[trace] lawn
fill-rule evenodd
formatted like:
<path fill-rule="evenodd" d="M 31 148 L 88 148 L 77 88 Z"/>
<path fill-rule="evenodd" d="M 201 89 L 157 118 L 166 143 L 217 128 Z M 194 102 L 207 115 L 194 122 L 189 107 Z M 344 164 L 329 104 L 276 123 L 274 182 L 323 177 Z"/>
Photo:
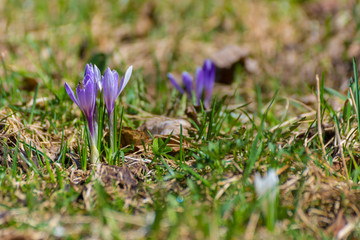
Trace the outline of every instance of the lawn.
<path fill-rule="evenodd" d="M 360 239 L 360 133 L 360 90 L 358 80 L 360 53 L 360 4 L 355 0 L 278 0 L 209 0 L 199 1 L 141 0 L 133 1 L 119 0 L 97 1 L 75 0 L 1 0 L 0 8 L 0 239 L 246 239 Z"/>

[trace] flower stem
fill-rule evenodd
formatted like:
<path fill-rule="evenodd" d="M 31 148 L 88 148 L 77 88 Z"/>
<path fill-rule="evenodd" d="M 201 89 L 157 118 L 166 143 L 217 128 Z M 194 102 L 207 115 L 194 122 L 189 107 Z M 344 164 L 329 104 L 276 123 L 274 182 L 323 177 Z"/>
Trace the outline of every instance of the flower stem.
<path fill-rule="evenodd" d="M 110 140 L 111 152 L 111 156 L 115 151 L 115 139 L 116 135 L 114 131 L 115 130 L 114 127 L 114 112 L 113 110 L 109 116 L 109 120 L 110 134 Z"/>
<path fill-rule="evenodd" d="M 95 119 L 91 118 L 88 118 L 87 120 L 90 133 L 90 151 L 91 153 L 90 158 L 90 162 L 94 164 L 98 164 L 99 162 L 99 153 L 97 147 L 97 140 L 98 136 L 97 131 L 97 122 L 93 121 Z"/>
<path fill-rule="evenodd" d="M 92 163 L 97 165 L 99 162 L 99 155 L 98 148 L 97 150 L 96 144 L 92 143 L 90 160 L 91 162 Z"/>

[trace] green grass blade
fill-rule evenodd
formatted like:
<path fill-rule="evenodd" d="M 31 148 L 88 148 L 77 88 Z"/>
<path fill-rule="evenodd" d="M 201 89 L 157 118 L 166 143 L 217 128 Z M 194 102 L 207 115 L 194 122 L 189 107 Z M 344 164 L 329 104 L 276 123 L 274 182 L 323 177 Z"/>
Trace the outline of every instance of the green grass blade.
<path fill-rule="evenodd" d="M 29 122 L 27 123 L 31 124 L 33 120 L 34 114 L 36 104 L 37 94 L 38 96 L 39 85 L 41 84 L 37 84 L 33 100 L 33 103 L 30 115 Z"/>

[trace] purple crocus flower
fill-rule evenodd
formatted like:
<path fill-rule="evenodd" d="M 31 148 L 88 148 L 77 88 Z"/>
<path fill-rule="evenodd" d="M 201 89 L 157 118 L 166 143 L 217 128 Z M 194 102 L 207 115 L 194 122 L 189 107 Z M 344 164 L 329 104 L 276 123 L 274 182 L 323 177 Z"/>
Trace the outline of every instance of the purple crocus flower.
<path fill-rule="evenodd" d="M 209 108 L 210 106 L 212 92 L 214 87 L 215 79 L 215 67 L 214 63 L 210 60 L 206 59 L 202 67 L 198 67 L 196 72 L 195 81 L 195 87 L 193 79 L 189 73 L 185 72 L 182 73 L 182 79 L 184 87 L 183 89 L 176 81 L 172 74 L 170 73 L 167 75 L 172 85 L 182 94 L 186 92 L 188 98 L 192 99 L 193 93 L 195 91 L 196 100 L 196 104 L 199 105 L 204 93 L 204 104 L 205 108 Z"/>
<path fill-rule="evenodd" d="M 103 97 L 109 116 L 111 115 L 114 109 L 116 100 L 127 84 L 130 78 L 132 71 L 132 66 L 130 66 L 127 70 L 125 74 L 125 78 L 122 78 L 120 84 L 119 83 L 119 77 L 118 73 L 114 70 L 107 68 L 103 77 L 101 83 L 103 90 Z"/>
<path fill-rule="evenodd" d="M 125 78 L 122 78 L 120 84 L 119 81 L 119 77 L 118 73 L 114 70 L 112 70 L 109 68 L 106 70 L 101 83 L 103 90 L 103 97 L 107 110 L 109 117 L 110 136 L 111 146 L 112 151 L 114 151 L 115 147 L 114 140 L 115 142 L 114 135 L 114 128 L 114 114 L 115 102 L 116 100 L 127 84 L 130 78 L 132 71 L 132 66 L 130 66 L 127 70 L 125 74 Z"/>
<path fill-rule="evenodd" d="M 97 85 L 94 76 L 93 71 L 90 70 L 90 65 L 87 65 L 85 72 L 85 75 L 82 81 L 80 81 L 77 87 L 76 92 L 77 98 L 69 85 L 65 82 L 65 88 L 67 92 L 70 97 L 78 106 L 84 114 L 87 120 L 91 136 L 92 144 L 96 144 L 97 136 L 96 124 L 96 120 L 94 116 L 95 115 L 96 107 Z"/>
<path fill-rule="evenodd" d="M 207 59 L 206 59 L 202 67 L 202 69 L 197 70 L 200 71 L 197 75 L 197 85 L 200 85 L 199 88 L 203 88 L 205 92 L 204 101 L 204 105 L 207 109 L 210 106 L 211 98 L 215 82 L 215 65 L 211 60 Z"/>

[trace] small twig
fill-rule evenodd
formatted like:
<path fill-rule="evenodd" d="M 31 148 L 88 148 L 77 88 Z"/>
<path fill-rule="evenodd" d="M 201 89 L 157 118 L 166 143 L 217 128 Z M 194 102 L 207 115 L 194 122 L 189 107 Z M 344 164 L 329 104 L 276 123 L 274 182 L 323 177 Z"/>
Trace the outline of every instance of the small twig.
<path fill-rule="evenodd" d="M 301 114 L 298 116 L 288 120 L 288 121 L 283 122 L 275 126 L 268 131 L 272 132 L 280 127 L 280 126 L 283 127 L 290 125 L 296 122 L 297 121 L 304 119 L 302 122 L 302 124 L 305 120 L 305 119 L 310 117 L 314 115 L 315 115 L 315 111 L 313 112 L 312 112 Z"/>
<path fill-rule="evenodd" d="M 233 158 L 231 158 L 231 162 L 233 163 L 235 167 L 239 172 L 241 175 L 243 172 L 243 171 L 239 165 L 237 164 Z"/>
<path fill-rule="evenodd" d="M 258 212 L 253 212 L 255 213 L 251 214 L 248 225 L 247 226 L 244 236 L 244 238 L 245 240 L 249 240 L 254 238 L 254 235 L 258 221 L 260 217 L 260 213 Z"/>
<path fill-rule="evenodd" d="M 353 232 L 356 226 L 354 222 L 348 222 L 344 227 L 339 230 L 337 236 L 336 234 L 338 240 L 339 239 L 347 239 L 349 235 Z"/>
<path fill-rule="evenodd" d="M 219 200 L 221 196 L 225 193 L 227 189 L 231 186 L 231 182 L 227 183 L 217 192 L 217 193 L 215 197 L 215 200 Z"/>
<path fill-rule="evenodd" d="M 152 162 L 152 160 L 144 158 L 135 158 L 127 156 L 125 156 L 125 159 L 136 161 L 150 163 Z"/>
<path fill-rule="evenodd" d="M 317 91 L 317 113 L 318 131 L 319 139 L 321 144 L 323 156 L 324 158 L 326 154 L 326 151 L 324 145 L 322 133 L 321 115 L 321 110 L 320 93 L 320 81 L 318 75 L 316 75 Z"/>

